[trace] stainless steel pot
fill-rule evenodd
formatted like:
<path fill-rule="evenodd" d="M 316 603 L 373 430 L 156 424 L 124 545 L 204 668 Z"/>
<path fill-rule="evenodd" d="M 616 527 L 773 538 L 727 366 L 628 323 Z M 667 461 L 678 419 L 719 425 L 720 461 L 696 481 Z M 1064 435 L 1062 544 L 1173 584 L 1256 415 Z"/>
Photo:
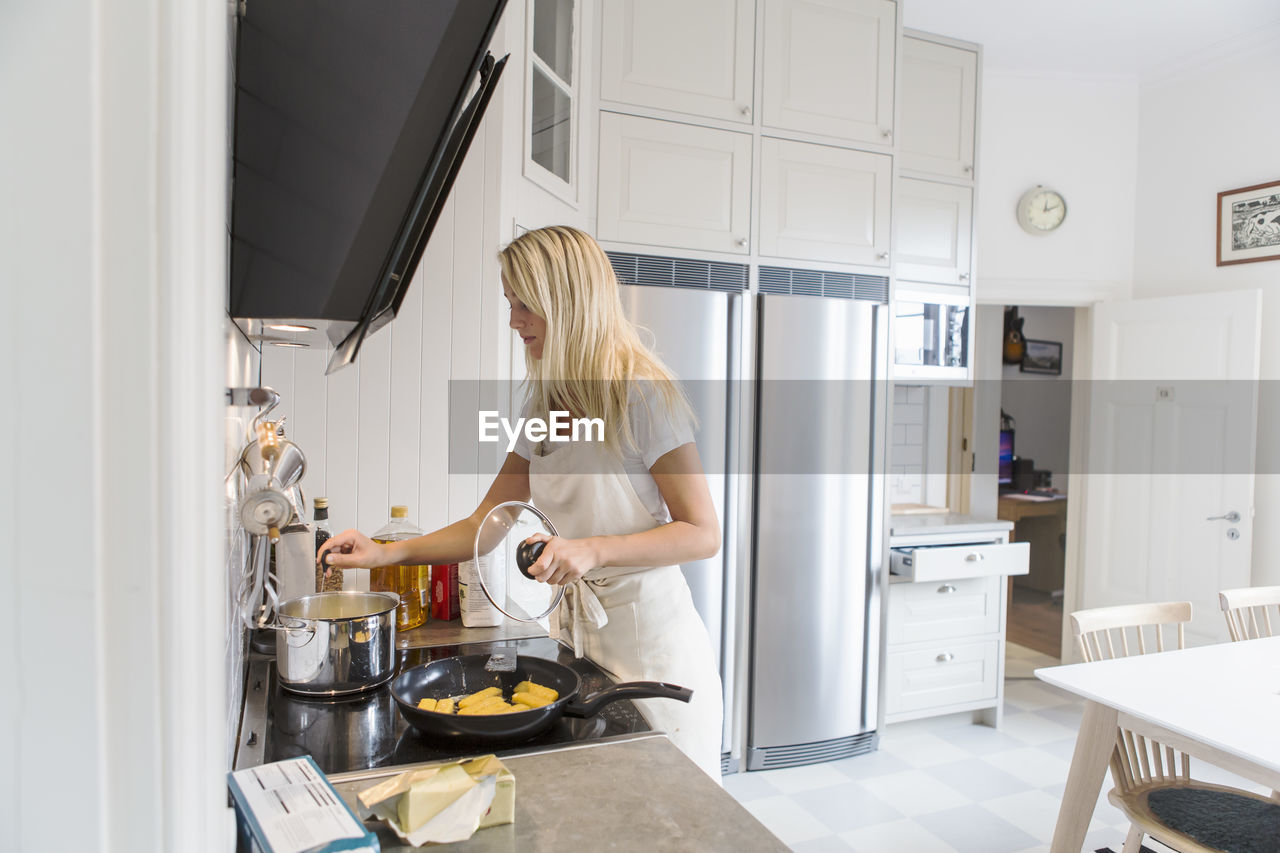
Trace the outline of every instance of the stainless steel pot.
<path fill-rule="evenodd" d="M 376 687 L 390 680 L 396 672 L 395 611 L 400 599 L 394 593 L 343 591 L 318 593 L 287 600 L 277 606 L 276 644 L 278 677 L 282 688 L 296 693 L 319 696 L 336 696 L 356 693 Z"/>

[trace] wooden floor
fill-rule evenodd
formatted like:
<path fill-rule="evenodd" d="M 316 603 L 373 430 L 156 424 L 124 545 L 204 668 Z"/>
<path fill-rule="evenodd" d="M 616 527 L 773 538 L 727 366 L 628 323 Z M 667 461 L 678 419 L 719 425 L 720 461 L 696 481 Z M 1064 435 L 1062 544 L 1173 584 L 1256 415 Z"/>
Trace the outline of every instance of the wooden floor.
<path fill-rule="evenodd" d="M 1052 601 L 1049 593 L 1019 587 L 1014 585 L 1007 623 L 1007 640 L 1056 658 L 1061 658 L 1061 636 L 1063 613 L 1062 605 Z"/>

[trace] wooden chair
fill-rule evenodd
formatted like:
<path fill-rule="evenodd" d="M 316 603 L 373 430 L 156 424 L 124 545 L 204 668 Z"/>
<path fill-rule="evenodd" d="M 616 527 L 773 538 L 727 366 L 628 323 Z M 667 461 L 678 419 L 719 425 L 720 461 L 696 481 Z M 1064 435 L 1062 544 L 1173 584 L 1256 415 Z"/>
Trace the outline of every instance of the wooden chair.
<path fill-rule="evenodd" d="M 1204 844 L 1210 837 L 1202 825 L 1189 825 L 1186 815 L 1195 809 L 1228 816 L 1229 830 L 1249 837 L 1261 811 L 1263 820 L 1274 820 L 1280 804 L 1245 790 L 1191 780 L 1188 755 L 1122 728 L 1117 730 L 1117 740 L 1110 767 L 1115 786 L 1107 799 L 1130 819 L 1131 825 L 1122 853 L 1138 853 L 1145 834 L 1182 853 L 1220 853 L 1224 848 Z M 1191 619 L 1191 602 L 1170 602 L 1090 609 L 1069 614 L 1074 638 L 1084 660 L 1089 662 L 1184 648 L 1185 626 Z"/>
<path fill-rule="evenodd" d="M 1276 613 L 1274 625 L 1280 629 L 1280 586 L 1232 589 L 1219 592 L 1220 605 L 1226 619 L 1232 641 L 1239 641 L 1276 636 L 1271 611 Z"/>

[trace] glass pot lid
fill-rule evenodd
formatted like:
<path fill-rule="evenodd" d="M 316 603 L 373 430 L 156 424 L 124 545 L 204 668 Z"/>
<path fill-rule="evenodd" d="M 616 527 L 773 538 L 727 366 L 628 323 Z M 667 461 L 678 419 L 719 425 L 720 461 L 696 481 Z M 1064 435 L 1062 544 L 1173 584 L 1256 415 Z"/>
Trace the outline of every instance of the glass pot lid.
<path fill-rule="evenodd" d="M 534 580 L 522 571 L 521 562 L 526 568 L 536 559 L 542 548 L 537 544 L 525 542 L 533 534 L 558 535 L 554 524 L 536 507 L 522 501 L 509 501 L 495 506 L 480 523 L 475 539 L 473 553 L 477 575 L 484 593 L 493 605 L 508 618 L 523 622 L 534 622 L 548 616 L 559 604 L 564 595 L 563 585 L 551 585 Z"/>

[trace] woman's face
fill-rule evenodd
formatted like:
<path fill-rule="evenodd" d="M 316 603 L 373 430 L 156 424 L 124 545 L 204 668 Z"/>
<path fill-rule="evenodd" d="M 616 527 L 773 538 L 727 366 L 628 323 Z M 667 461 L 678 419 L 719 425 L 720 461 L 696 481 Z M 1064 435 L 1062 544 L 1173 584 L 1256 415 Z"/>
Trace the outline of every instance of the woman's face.
<path fill-rule="evenodd" d="M 534 313 L 518 299 L 504 279 L 503 290 L 510 307 L 510 316 L 509 325 L 521 338 L 533 358 L 538 359 L 542 358 L 545 339 L 546 321 Z"/>

